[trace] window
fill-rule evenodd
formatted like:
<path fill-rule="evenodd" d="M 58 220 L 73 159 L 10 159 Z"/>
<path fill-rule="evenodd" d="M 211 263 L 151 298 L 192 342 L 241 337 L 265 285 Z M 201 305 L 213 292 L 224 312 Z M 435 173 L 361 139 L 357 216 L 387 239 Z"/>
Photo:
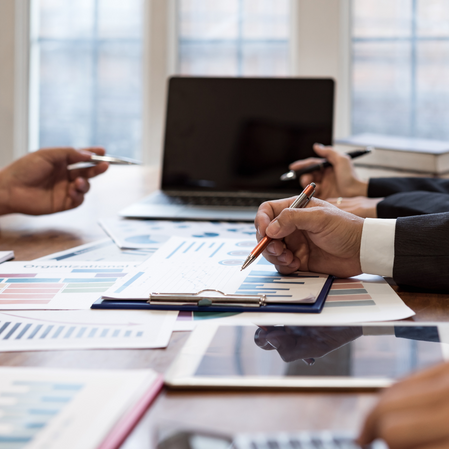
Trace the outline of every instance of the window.
<path fill-rule="evenodd" d="M 230 76 L 285 76 L 289 74 L 290 0 L 216 0 L 212 1 L 196 0 L 178 0 L 177 6 L 178 44 L 178 73 L 186 75 Z"/>
<path fill-rule="evenodd" d="M 352 38 L 353 66 L 352 133 L 373 132 L 381 134 L 449 140 L 449 2 L 440 0 L 358 0 L 352 2 L 353 12 L 353 27 Z"/>
<path fill-rule="evenodd" d="M 142 0 L 34 0 L 32 20 L 36 25 L 32 31 L 32 52 L 31 85 L 35 87 L 30 98 L 38 98 L 33 119 L 36 123 L 38 147 L 67 145 L 71 146 L 104 145 L 111 154 L 140 158 L 141 124 L 141 100 L 142 82 L 141 78 L 142 42 Z"/>

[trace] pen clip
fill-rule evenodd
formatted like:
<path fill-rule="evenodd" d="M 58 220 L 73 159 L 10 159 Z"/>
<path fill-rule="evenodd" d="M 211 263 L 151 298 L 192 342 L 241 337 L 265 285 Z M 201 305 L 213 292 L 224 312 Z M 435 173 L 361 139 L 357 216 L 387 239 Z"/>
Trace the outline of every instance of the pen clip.
<path fill-rule="evenodd" d="M 205 289 L 195 293 L 160 293 L 154 292 L 149 295 L 149 300 L 147 301 L 149 304 L 170 305 L 189 305 L 206 306 L 221 305 L 249 307 L 258 307 L 266 305 L 266 295 L 263 294 L 253 295 L 226 294 L 218 290 L 212 289 Z"/>

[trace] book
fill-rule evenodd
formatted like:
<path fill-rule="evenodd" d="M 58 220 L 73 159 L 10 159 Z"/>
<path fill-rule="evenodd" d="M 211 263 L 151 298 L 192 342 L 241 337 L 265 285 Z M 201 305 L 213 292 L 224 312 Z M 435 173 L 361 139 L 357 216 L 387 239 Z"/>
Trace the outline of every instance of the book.
<path fill-rule="evenodd" d="M 437 176 L 449 172 L 449 142 L 445 141 L 402 137 L 389 136 L 377 134 L 364 133 L 351 136 L 347 138 L 335 140 L 335 143 L 340 149 L 370 146 L 374 147 L 374 151 L 357 161 L 355 165 L 361 166 L 382 167 L 411 171 L 419 173 L 426 173 L 433 176 Z"/>

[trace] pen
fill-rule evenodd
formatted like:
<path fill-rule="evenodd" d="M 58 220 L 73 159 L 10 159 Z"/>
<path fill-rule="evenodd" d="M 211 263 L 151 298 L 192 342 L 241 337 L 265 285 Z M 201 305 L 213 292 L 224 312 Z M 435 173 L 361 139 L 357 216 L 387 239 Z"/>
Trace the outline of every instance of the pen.
<path fill-rule="evenodd" d="M 141 165 L 141 162 L 130 158 L 122 157 L 118 157 L 107 155 L 101 156 L 101 155 L 94 154 L 93 153 L 89 162 L 96 163 L 103 162 L 107 162 L 111 164 L 124 165 Z"/>
<path fill-rule="evenodd" d="M 241 271 L 248 267 L 252 263 L 253 263 L 266 248 L 273 239 L 265 235 L 251 252 L 245 261 L 241 268 Z M 316 184 L 312 182 L 307 186 L 290 206 L 289 208 L 302 208 L 306 206 L 312 197 L 315 191 Z"/>
<path fill-rule="evenodd" d="M 288 172 L 283 174 L 280 178 L 281 181 L 285 181 L 297 179 L 304 174 L 309 173 L 323 169 L 332 166 L 332 165 L 329 161 L 325 160 L 323 162 L 309 166 L 297 171 L 291 170 Z M 368 154 L 374 149 L 371 147 L 365 147 L 367 148 L 355 150 L 347 153 L 348 156 L 352 159 L 357 158 L 366 154 Z"/>
<path fill-rule="evenodd" d="M 68 166 L 68 170 L 80 169 L 90 167 L 101 162 L 107 162 L 114 165 L 139 165 L 142 163 L 136 160 L 124 157 L 118 157 L 107 155 L 102 156 L 92 153 L 90 160 L 85 162 L 75 163 Z"/>

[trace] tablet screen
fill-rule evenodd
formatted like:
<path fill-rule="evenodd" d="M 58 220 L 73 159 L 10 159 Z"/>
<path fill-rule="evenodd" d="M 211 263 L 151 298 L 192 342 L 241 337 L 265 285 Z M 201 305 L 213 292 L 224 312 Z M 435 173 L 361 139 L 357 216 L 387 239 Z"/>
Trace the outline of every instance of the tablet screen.
<path fill-rule="evenodd" d="M 265 326 L 219 326 L 196 369 L 195 376 L 221 377 L 238 376 L 308 376 L 342 376 L 360 378 L 384 378 L 395 379 L 411 372 L 443 361 L 439 332 L 437 326 Z"/>

